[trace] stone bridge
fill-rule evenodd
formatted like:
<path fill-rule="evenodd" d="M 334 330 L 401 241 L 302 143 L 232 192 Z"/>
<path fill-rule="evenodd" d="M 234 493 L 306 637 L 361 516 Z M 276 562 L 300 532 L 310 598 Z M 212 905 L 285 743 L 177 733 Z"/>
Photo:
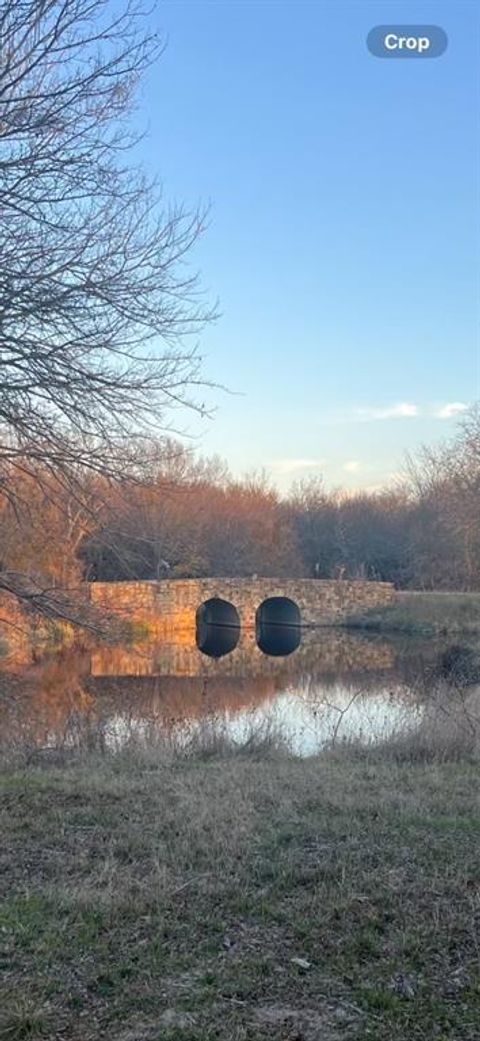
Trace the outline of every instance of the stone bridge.
<path fill-rule="evenodd" d="M 239 625 L 244 629 L 253 629 L 257 622 L 313 626 L 334 625 L 354 614 L 389 603 L 396 597 L 392 584 L 361 580 L 285 580 L 266 578 L 202 578 L 202 579 L 90 583 L 90 602 L 147 626 L 150 631 L 162 633 L 182 629 L 192 630 L 198 622 L 215 622 L 221 625 Z"/>

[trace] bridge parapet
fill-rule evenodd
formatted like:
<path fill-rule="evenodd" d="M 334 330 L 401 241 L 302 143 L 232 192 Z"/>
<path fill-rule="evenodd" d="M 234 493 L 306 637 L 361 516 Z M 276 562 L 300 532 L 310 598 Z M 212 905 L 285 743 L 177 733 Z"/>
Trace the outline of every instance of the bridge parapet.
<path fill-rule="evenodd" d="M 290 599 L 298 606 L 302 624 L 311 626 L 332 625 L 342 621 L 350 615 L 389 603 L 395 598 L 393 584 L 360 580 L 323 580 L 311 579 L 285 580 L 265 578 L 257 579 L 204 578 L 200 579 L 104 583 L 90 583 L 91 602 L 131 619 L 146 623 L 153 628 L 178 630 L 194 628 L 197 610 L 205 601 L 215 598 L 223 599 L 236 607 L 242 628 L 254 628 L 257 610 L 266 599 L 280 597 Z"/>

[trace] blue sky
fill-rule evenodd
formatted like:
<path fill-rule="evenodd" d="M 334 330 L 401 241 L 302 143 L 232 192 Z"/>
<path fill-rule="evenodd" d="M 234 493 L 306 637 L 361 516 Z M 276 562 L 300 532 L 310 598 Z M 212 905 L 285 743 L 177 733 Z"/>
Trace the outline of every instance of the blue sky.
<path fill-rule="evenodd" d="M 139 118 L 148 120 L 148 137 L 142 147 L 145 164 L 162 178 L 166 196 L 189 204 L 212 203 L 210 226 L 192 257 L 212 298 L 219 297 L 221 317 L 201 338 L 205 374 L 233 392 L 212 392 L 208 400 L 217 408 L 213 420 L 183 419 L 203 453 L 221 453 L 236 473 L 264 468 L 283 489 L 297 478 L 323 472 L 328 485 L 376 487 L 400 469 L 404 451 L 453 433 L 456 413 L 478 395 L 477 289 L 479 270 L 479 79 L 480 7 L 473 2 L 395 3 L 252 0 L 164 0 L 154 18 L 169 40 L 161 61 L 150 72 L 142 94 Z M 441 59 L 396 62 L 372 58 L 364 43 L 369 29 L 378 24 L 440 24 L 449 36 L 449 47 Z"/>

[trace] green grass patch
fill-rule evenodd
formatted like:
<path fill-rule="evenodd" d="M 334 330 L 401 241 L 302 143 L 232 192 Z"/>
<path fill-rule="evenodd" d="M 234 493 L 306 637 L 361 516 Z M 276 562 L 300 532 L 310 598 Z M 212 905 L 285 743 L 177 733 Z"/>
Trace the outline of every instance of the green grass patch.
<path fill-rule="evenodd" d="M 412 636 L 434 637 L 458 634 L 480 636 L 480 593 L 437 593 L 397 592 L 395 601 L 390 604 L 351 616 L 347 621 L 347 626 L 373 632 L 394 632 Z"/>

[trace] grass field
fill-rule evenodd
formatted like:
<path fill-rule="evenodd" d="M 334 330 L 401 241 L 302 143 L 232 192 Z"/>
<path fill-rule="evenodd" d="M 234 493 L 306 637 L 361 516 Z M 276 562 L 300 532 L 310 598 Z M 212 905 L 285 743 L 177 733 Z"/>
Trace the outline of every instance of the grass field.
<path fill-rule="evenodd" d="M 478 765 L 470 759 L 408 761 L 386 749 L 368 753 L 341 751 L 301 762 L 282 753 L 162 760 L 153 751 L 64 764 L 6 770 L 1 778 L 0 929 L 2 988 L 0 1035 L 2 1041 L 42 1038 L 66 1041 L 267 1041 L 364 1041 L 473 1041 L 478 1038 L 480 1017 L 480 830 Z"/>
<path fill-rule="evenodd" d="M 407 635 L 432 636 L 453 635 L 480 636 L 480 593 L 433 592 L 429 593 L 411 592 L 397 592 L 395 601 L 378 609 L 373 609 L 363 614 L 356 615 L 348 620 L 348 626 L 376 632 L 399 632 Z"/>

